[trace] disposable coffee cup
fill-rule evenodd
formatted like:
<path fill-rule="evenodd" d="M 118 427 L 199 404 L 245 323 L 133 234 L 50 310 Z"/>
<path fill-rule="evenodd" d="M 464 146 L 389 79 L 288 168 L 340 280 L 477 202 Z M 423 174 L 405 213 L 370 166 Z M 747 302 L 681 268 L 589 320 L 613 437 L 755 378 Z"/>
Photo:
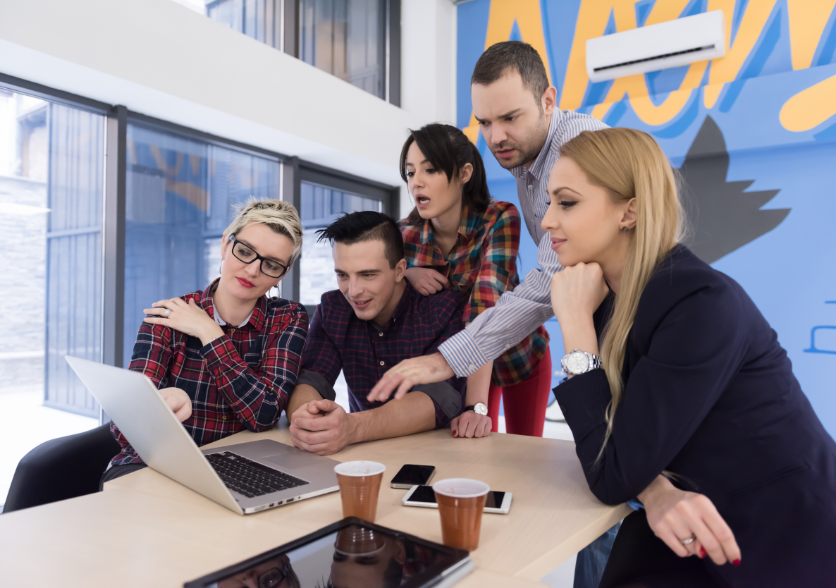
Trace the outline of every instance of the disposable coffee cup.
<path fill-rule="evenodd" d="M 441 480 L 432 485 L 438 505 L 441 523 L 443 543 L 448 546 L 469 551 L 473 551 L 478 547 L 481 527 L 482 515 L 488 493 L 490 489 L 488 485 L 478 480 L 459 478 Z"/>
<path fill-rule="evenodd" d="M 375 521 L 379 492 L 385 467 L 382 463 L 368 461 L 353 461 L 339 464 L 334 468 L 337 476 L 341 497 L 344 517 L 357 517 L 370 522 Z"/>

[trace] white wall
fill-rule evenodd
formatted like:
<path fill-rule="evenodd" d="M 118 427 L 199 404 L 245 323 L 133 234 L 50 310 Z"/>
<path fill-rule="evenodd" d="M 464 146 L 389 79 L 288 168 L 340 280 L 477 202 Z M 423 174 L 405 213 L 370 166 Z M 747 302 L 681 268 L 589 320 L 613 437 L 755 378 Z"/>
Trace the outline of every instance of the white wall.
<path fill-rule="evenodd" d="M 441 122 L 455 124 L 456 30 L 456 8 L 450 0 L 401 0 L 402 56 L 401 82 L 402 108 L 428 122 Z"/>
<path fill-rule="evenodd" d="M 271 150 L 297 156 L 353 174 L 394 185 L 401 184 L 396 161 L 407 130 L 439 118 L 452 119 L 454 57 L 447 52 L 453 48 L 455 27 L 446 22 L 456 12 L 449 0 L 404 0 L 403 41 L 405 108 L 397 108 L 322 71 L 234 31 L 169 0 L 0 0 L 0 72 L 112 104 L 123 104 L 131 110 Z M 419 96 L 411 79 L 426 47 L 422 37 L 449 49 L 437 52 L 432 59 L 447 68 L 438 71 Z M 408 16 L 420 15 L 422 31 L 416 31 Z"/>
<path fill-rule="evenodd" d="M 401 102 L 402 108 L 422 120 L 424 124 L 431 122 L 455 123 L 456 93 L 455 89 L 456 65 L 456 8 L 450 0 L 401 0 L 401 34 L 402 48 L 401 71 Z M 406 187 L 402 185 L 400 202 L 401 216 L 406 216 L 413 206 Z"/>

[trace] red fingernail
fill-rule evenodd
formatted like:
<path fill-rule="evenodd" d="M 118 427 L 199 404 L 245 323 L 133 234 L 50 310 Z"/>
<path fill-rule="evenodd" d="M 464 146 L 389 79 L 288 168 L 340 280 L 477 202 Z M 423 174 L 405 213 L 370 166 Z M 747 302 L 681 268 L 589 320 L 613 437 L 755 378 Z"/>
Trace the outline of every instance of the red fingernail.
<path fill-rule="evenodd" d="M 455 437 L 457 435 L 457 431 L 454 430 L 452 433 L 453 436 Z"/>
<path fill-rule="evenodd" d="M 741 560 L 739 559 L 737 559 L 732 562 L 732 564 L 735 566 L 739 566 L 741 564 Z"/>
<path fill-rule="evenodd" d="M 699 557 L 703 560 L 706 556 L 706 552 L 703 546 L 700 547 Z"/>

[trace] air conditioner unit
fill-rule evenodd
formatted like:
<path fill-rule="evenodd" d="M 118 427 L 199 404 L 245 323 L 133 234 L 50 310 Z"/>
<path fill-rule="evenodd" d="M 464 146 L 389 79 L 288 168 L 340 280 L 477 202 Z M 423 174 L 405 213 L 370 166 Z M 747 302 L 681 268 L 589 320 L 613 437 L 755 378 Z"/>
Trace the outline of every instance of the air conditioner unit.
<path fill-rule="evenodd" d="M 586 65 L 589 78 L 592 82 L 597 82 L 685 65 L 699 61 L 723 57 L 726 49 L 724 16 L 722 11 L 716 10 L 705 13 L 587 40 L 586 47 Z"/>

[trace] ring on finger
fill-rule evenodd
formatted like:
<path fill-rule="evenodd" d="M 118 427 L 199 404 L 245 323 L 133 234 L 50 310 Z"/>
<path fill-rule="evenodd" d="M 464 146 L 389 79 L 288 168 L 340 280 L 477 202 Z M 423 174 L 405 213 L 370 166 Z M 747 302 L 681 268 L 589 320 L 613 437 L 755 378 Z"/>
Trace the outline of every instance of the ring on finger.
<path fill-rule="evenodd" d="M 163 316 L 167 317 L 171 314 L 171 310 L 166 308 L 163 313 Z"/>
<path fill-rule="evenodd" d="M 684 546 L 688 546 L 696 540 L 696 536 L 697 535 L 693 534 L 689 538 L 685 539 L 680 539 L 680 541 Z"/>

